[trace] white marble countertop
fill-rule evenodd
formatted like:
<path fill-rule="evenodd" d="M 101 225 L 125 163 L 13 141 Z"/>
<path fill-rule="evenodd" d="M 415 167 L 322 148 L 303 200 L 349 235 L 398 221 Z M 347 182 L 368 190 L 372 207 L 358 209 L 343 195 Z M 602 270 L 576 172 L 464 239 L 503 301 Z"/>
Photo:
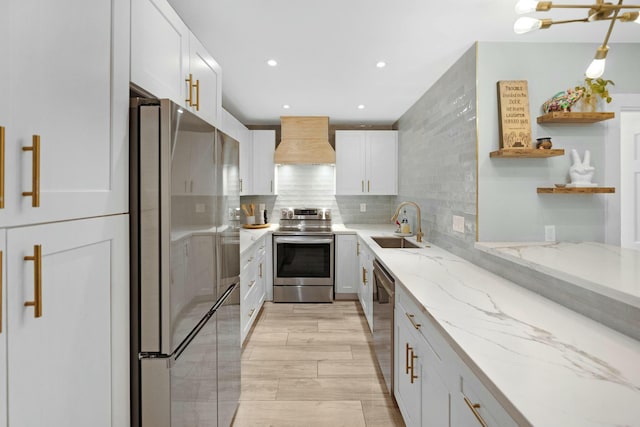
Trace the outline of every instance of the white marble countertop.
<path fill-rule="evenodd" d="M 479 242 L 474 246 L 480 250 L 585 288 L 627 304 L 640 308 L 640 251 L 593 242 L 570 243 L 563 242 Z"/>
<path fill-rule="evenodd" d="M 591 426 L 640 426 L 640 342 L 542 297 L 435 246 L 421 249 L 382 249 L 369 238 L 376 235 L 393 235 L 393 226 L 350 225 L 345 228 L 357 231 L 378 258 L 435 319 L 461 356 L 481 379 L 490 381 L 486 388 L 499 391 L 496 397 L 506 408 L 510 404 L 532 426 L 586 427 Z"/>
<path fill-rule="evenodd" d="M 240 228 L 240 251 L 241 255 L 254 245 L 254 243 L 267 233 L 271 233 L 279 228 L 278 224 L 273 224 L 269 227 L 258 229 L 250 229 Z"/>

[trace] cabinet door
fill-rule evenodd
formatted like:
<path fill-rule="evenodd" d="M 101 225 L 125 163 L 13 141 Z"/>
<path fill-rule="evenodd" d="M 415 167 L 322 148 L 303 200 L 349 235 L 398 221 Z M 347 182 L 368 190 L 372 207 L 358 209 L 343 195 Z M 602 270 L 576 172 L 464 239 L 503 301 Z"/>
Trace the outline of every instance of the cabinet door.
<path fill-rule="evenodd" d="M 366 189 L 365 174 L 365 133 L 360 131 L 336 131 L 335 150 L 336 148 L 336 195 L 360 195 L 365 194 Z"/>
<path fill-rule="evenodd" d="M 188 76 L 189 62 L 189 30 L 166 0 L 136 0 L 131 2 L 131 82 L 158 98 L 168 98 L 180 105 L 185 106 L 186 94 L 186 84 L 185 80 Z"/>
<path fill-rule="evenodd" d="M 357 273 L 359 263 L 357 253 L 357 235 L 336 235 L 335 272 L 336 270 L 335 287 L 335 293 L 357 293 L 358 277 Z"/>
<path fill-rule="evenodd" d="M 253 149 L 252 132 L 245 128 L 240 133 L 238 141 L 239 143 L 239 167 L 240 189 L 240 195 L 250 195 L 253 191 Z"/>
<path fill-rule="evenodd" d="M 397 195 L 397 131 L 366 131 L 367 138 L 366 171 L 367 180 L 366 185 L 367 194 L 374 195 Z"/>
<path fill-rule="evenodd" d="M 10 229 L 7 234 L 7 282 L 11 291 L 7 296 L 8 336 L 9 403 L 9 426 L 112 426 L 127 425 L 129 420 L 129 394 L 128 219 L 127 214 L 93 219 L 64 222 Z M 23 305 L 28 301 L 35 301 L 38 293 L 41 297 L 41 317 L 35 317 L 35 307 Z M 24 259 L 35 255 L 34 245 L 41 245 L 41 262 Z M 40 265 L 41 291 L 36 293 L 36 265 Z"/>
<path fill-rule="evenodd" d="M 421 378 L 420 376 L 422 404 L 421 405 L 421 425 L 425 427 L 449 427 L 449 390 L 440 376 L 438 372 L 438 366 L 435 361 L 435 356 L 428 347 L 427 341 L 423 341 L 420 346 L 420 355 L 424 355 L 420 363 L 421 367 Z"/>
<path fill-rule="evenodd" d="M 10 6 L 11 47 L 5 63 L 9 64 L 11 88 L 4 102 L 9 98 L 13 114 L 10 123 L 0 123 L 7 127 L 6 152 L 6 188 L 5 209 L 0 210 L 0 223 L 9 226 L 126 212 L 128 204 L 128 42 L 123 46 L 121 32 L 128 32 L 128 23 L 122 24 L 123 1 L 99 0 L 89 2 L 78 0 L 63 0 L 54 2 L 43 0 L 11 1 Z M 33 197 L 23 197 L 22 192 L 31 192 L 39 180 L 40 207 L 32 207 Z M 34 151 L 23 151 L 23 147 L 32 147 L 36 135 L 40 136 L 40 162 L 34 161 Z M 38 175 L 36 180 L 31 177 L 34 169 Z"/>
<path fill-rule="evenodd" d="M 395 332 L 397 337 L 395 354 L 396 364 L 396 388 L 395 390 L 396 400 L 400 409 L 407 427 L 420 426 L 422 422 L 422 387 L 421 383 L 422 373 L 422 359 L 419 353 L 418 340 L 412 330 L 413 327 L 403 317 L 403 313 L 396 309 L 395 320 Z"/>
<path fill-rule="evenodd" d="M 7 427 L 7 373 L 7 349 L 6 345 L 7 341 L 6 302 L 7 288 L 6 283 L 6 253 L 5 238 L 6 234 L 5 230 L 0 229 L 0 358 L 3 362 L 0 365 L 0 427 Z"/>
<path fill-rule="evenodd" d="M 191 95 L 192 99 L 191 105 L 198 106 L 190 109 L 196 114 L 214 126 L 219 126 L 221 122 L 222 109 L 221 104 L 221 68 L 196 37 L 191 34 L 190 39 L 189 72 L 197 86 L 193 88 Z"/>
<path fill-rule="evenodd" d="M 274 183 L 274 174 L 275 130 L 252 130 L 253 146 L 253 194 L 258 195 L 270 195 L 275 194 Z"/>

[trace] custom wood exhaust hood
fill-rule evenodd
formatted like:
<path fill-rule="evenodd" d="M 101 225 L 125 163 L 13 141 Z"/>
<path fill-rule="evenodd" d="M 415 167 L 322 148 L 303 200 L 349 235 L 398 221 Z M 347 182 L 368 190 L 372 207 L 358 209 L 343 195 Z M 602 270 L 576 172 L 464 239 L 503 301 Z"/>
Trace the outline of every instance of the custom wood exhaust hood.
<path fill-rule="evenodd" d="M 278 164 L 318 164 L 335 163 L 335 151 L 329 142 L 329 117 L 323 116 L 281 116 L 281 141 L 276 149 L 274 157 L 274 162 Z"/>

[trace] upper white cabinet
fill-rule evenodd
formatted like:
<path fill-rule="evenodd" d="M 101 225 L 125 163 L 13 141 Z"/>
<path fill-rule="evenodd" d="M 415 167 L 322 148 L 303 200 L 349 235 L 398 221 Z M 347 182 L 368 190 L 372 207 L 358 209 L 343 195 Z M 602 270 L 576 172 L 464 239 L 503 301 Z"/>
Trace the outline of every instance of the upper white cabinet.
<path fill-rule="evenodd" d="M 275 150 L 275 130 L 252 130 L 253 158 L 253 177 L 252 194 L 257 195 L 271 195 L 275 194 L 274 180 L 275 176 L 274 154 Z"/>
<path fill-rule="evenodd" d="M 335 294 L 356 294 L 358 291 L 358 284 L 359 248 L 358 237 L 354 234 L 339 234 L 335 236 L 336 247 L 335 250 Z"/>
<path fill-rule="evenodd" d="M 12 0 L 3 2 L 2 20 L 8 20 L 8 39 L 3 37 L 0 48 L 5 66 L 0 79 L 4 95 L 0 100 L 0 124 L 5 130 L 4 176 L 5 180 L 4 208 L 0 207 L 0 225 L 7 226 L 37 223 L 126 212 L 128 208 L 128 36 L 128 2 L 105 0 L 92 1 L 68 0 L 57 2 L 41 0 Z"/>
<path fill-rule="evenodd" d="M 189 71 L 189 44 L 190 32 L 186 26 L 171 6 L 164 0 L 133 0 L 131 5 L 131 81 L 146 91 L 160 98 L 168 98 L 181 105 L 185 106 L 186 94 L 186 81 Z"/>
<path fill-rule="evenodd" d="M 336 195 L 397 195 L 397 131 L 386 131 L 336 131 Z"/>
<path fill-rule="evenodd" d="M 5 259 L 7 287 L 12 291 L 6 295 L 6 316 L 8 321 L 2 332 L 7 338 L 7 358 L 3 358 L 2 368 L 8 367 L 8 412 L 8 426 L 58 426 L 83 427 L 88 425 L 106 427 L 126 426 L 129 422 L 129 290 L 128 215 L 106 217 L 13 228 L 7 231 Z"/>
<path fill-rule="evenodd" d="M 193 112 L 214 126 L 219 126 L 221 122 L 222 111 L 221 100 L 221 91 L 222 71 L 220 67 L 214 59 L 205 49 L 198 39 L 192 34 L 190 34 L 189 43 L 189 74 L 186 88 L 187 92 L 186 102 Z"/>
<path fill-rule="evenodd" d="M 214 126 L 220 126 L 222 116 L 221 97 L 221 68 L 196 37 L 191 33 L 178 15 L 166 0 L 136 0 L 131 2 L 131 82 L 158 98 L 167 98 L 189 109 Z"/>

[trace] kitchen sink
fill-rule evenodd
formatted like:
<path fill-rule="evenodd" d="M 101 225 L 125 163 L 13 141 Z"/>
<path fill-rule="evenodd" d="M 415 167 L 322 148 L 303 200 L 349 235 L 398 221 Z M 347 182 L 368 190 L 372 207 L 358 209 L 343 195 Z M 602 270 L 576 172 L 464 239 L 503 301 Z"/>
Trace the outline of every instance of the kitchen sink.
<path fill-rule="evenodd" d="M 404 238 L 398 237 L 393 237 L 382 236 L 378 237 L 371 237 L 381 248 L 420 248 L 422 247 L 411 242 Z"/>

